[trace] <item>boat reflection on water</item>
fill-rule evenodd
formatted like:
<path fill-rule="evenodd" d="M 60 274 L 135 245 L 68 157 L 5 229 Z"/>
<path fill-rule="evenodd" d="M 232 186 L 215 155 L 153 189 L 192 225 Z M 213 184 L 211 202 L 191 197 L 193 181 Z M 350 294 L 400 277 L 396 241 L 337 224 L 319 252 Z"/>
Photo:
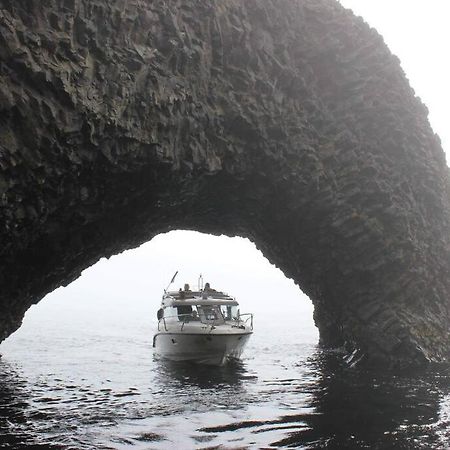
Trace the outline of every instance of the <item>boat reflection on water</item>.
<path fill-rule="evenodd" d="M 216 366 L 202 365 L 184 361 L 174 361 L 156 358 L 157 360 L 157 370 L 160 382 L 171 384 L 179 383 L 180 387 L 193 386 L 203 389 L 214 388 L 223 388 L 227 386 L 236 388 L 242 385 L 245 381 L 258 378 L 248 374 L 246 368 L 245 362 L 238 360 L 230 360 L 226 365 Z"/>

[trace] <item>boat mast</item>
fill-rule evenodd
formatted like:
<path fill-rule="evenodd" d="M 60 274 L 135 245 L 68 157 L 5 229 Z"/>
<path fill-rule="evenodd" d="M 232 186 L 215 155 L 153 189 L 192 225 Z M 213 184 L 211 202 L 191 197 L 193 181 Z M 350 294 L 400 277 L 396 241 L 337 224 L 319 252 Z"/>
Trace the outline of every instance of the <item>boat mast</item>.
<path fill-rule="evenodd" d="M 202 274 L 200 274 L 198 280 L 198 291 L 202 291 L 203 289 L 203 279 Z"/>

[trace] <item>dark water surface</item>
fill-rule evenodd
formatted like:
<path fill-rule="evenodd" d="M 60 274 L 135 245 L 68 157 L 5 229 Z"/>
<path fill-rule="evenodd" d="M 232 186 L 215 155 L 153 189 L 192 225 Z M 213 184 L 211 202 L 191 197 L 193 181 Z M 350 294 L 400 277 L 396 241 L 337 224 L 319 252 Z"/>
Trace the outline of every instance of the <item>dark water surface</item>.
<path fill-rule="evenodd" d="M 310 315 L 283 311 L 277 316 L 263 311 L 255 316 L 255 331 L 246 350 L 243 361 L 223 367 L 202 367 L 158 361 L 153 355 L 152 334 L 155 321 L 122 306 L 85 310 L 60 304 L 52 306 L 52 313 L 44 312 L 1 345 L 0 374 L 0 448 L 131 449 L 281 448 L 450 448 L 450 372 L 448 368 L 431 369 L 421 372 L 375 374 L 345 367 L 339 354 L 326 354 L 317 347 L 317 332 L 312 325 Z"/>

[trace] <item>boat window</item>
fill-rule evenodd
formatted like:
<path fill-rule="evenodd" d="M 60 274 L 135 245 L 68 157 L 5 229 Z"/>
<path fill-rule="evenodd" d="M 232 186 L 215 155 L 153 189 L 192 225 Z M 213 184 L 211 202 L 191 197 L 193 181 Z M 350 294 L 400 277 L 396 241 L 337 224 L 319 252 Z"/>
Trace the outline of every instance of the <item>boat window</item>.
<path fill-rule="evenodd" d="M 215 306 L 199 306 L 198 309 L 201 320 L 207 322 L 212 321 L 216 323 L 219 322 L 223 322 L 223 317 L 220 309 L 218 306 L 214 305 Z"/>
<path fill-rule="evenodd" d="M 225 320 L 238 320 L 238 309 L 236 305 L 231 306 L 227 305 L 222 305 L 221 307 L 221 311 Z"/>
<path fill-rule="evenodd" d="M 177 309 L 174 307 L 165 307 L 163 311 L 163 316 L 166 318 L 172 317 L 176 317 L 177 315 Z"/>
<path fill-rule="evenodd" d="M 190 305 L 179 305 L 181 306 L 177 306 L 177 311 L 179 318 L 180 321 L 182 321 L 188 317 L 187 315 L 191 315 L 192 313 L 192 306 Z"/>
<path fill-rule="evenodd" d="M 199 315 L 197 309 L 197 307 L 193 307 L 192 315 L 190 319 L 191 320 L 196 321 L 200 320 Z"/>

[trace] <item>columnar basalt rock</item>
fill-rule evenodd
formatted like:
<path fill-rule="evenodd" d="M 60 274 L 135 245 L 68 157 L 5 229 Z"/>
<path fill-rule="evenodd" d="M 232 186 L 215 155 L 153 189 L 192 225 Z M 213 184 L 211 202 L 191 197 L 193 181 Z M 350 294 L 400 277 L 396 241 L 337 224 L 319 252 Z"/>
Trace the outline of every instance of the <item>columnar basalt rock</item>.
<path fill-rule="evenodd" d="M 427 111 L 410 87 L 396 57 L 391 54 L 376 31 L 332 0 L 44 0 L 0 0 L 0 336 L 2 340 L 19 327 L 26 309 L 56 287 L 70 282 L 98 259 L 138 245 L 161 232 L 177 228 L 248 237 L 310 296 L 315 306 L 315 318 L 324 346 L 346 346 L 352 361 L 404 365 L 446 360 L 449 356 L 450 282 L 450 179 L 443 152 L 427 121 Z"/>

